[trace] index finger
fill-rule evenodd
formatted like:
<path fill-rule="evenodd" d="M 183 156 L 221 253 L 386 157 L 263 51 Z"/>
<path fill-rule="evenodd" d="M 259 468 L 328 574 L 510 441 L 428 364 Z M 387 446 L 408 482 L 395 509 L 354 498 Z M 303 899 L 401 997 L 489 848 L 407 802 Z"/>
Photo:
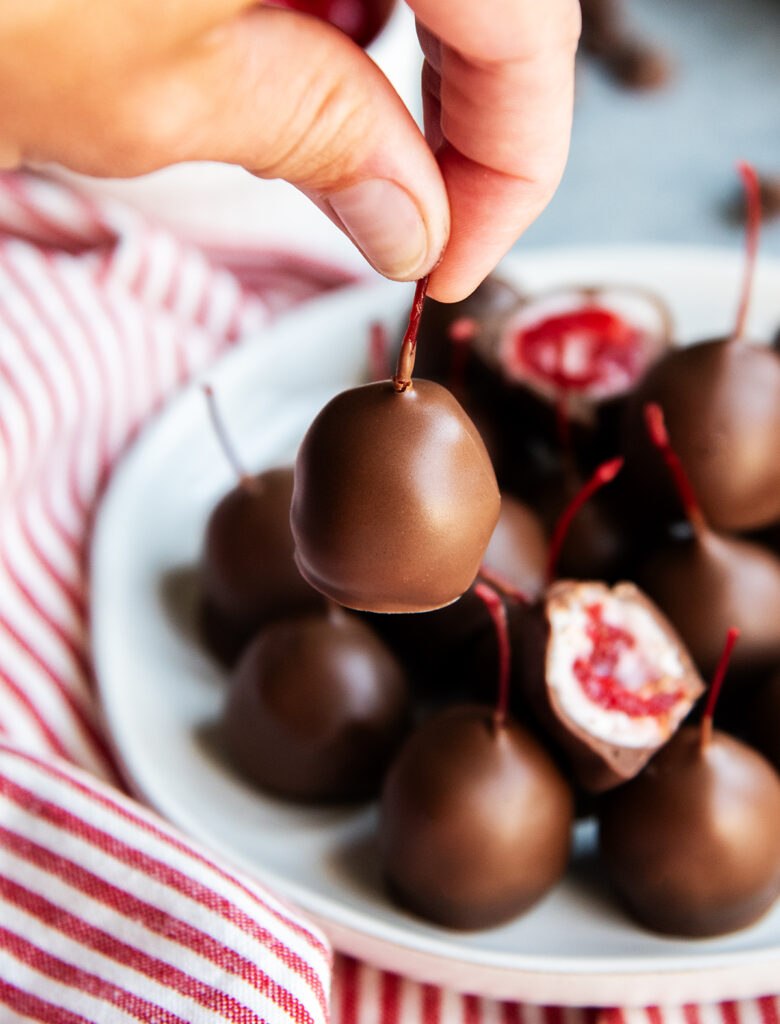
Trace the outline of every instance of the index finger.
<path fill-rule="evenodd" d="M 462 298 L 476 287 L 550 200 L 561 177 L 568 152 L 574 93 L 574 62 L 580 26 L 579 4 L 572 0 L 448 0 L 411 0 L 426 60 L 423 81 L 426 134 L 437 153 L 450 201 L 453 228 L 442 261 L 432 275 L 429 292 L 437 299 L 450 302 Z"/>

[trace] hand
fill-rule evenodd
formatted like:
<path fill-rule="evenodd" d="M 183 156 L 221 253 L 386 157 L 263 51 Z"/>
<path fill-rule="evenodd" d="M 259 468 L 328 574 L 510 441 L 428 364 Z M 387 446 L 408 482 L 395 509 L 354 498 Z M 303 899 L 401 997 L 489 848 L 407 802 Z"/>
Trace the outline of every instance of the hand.
<path fill-rule="evenodd" d="M 562 172 L 568 147 L 573 91 L 573 63 L 579 29 L 579 5 L 570 0 L 412 0 L 426 57 L 423 81 L 428 145 L 384 76 L 359 48 L 332 27 L 307 16 L 242 0 L 106 0 L 87 6 L 80 0 L 29 0 L 24 4 L 6 4 L 0 14 L 0 165 L 13 166 L 25 160 L 52 161 L 93 176 L 133 176 L 184 160 L 219 160 L 243 165 L 262 178 L 286 178 L 306 194 L 352 238 L 371 263 L 386 276 L 411 281 L 434 268 L 429 293 L 442 300 L 457 300 L 472 291 L 550 199 Z"/>

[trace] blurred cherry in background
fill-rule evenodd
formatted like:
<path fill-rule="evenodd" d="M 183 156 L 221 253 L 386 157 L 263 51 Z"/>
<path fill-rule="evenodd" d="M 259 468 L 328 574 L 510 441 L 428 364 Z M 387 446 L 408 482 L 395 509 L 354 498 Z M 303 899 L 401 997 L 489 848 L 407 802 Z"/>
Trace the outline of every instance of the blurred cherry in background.
<path fill-rule="evenodd" d="M 272 6 L 284 7 L 311 14 L 328 22 L 341 30 L 362 47 L 368 46 L 385 26 L 395 4 L 395 0 L 268 0 Z"/>

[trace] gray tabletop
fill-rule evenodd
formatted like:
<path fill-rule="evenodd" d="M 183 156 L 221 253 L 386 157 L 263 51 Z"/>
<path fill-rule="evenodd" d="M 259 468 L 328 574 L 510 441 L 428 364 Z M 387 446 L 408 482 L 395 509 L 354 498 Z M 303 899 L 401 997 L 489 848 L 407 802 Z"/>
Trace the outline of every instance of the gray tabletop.
<path fill-rule="evenodd" d="M 748 159 L 761 170 L 780 175 L 780 0 L 626 0 L 627 17 L 645 37 L 652 39 L 670 54 L 675 76 L 664 89 L 653 92 L 629 92 L 616 87 L 593 62 L 580 58 L 577 81 L 577 97 L 571 153 L 564 179 L 553 202 L 517 245 L 517 250 L 536 245 L 648 241 L 740 245 L 741 227 L 723 216 L 723 205 L 738 189 L 734 163 L 739 158 Z M 764 228 L 761 252 L 780 254 L 780 217 Z"/>

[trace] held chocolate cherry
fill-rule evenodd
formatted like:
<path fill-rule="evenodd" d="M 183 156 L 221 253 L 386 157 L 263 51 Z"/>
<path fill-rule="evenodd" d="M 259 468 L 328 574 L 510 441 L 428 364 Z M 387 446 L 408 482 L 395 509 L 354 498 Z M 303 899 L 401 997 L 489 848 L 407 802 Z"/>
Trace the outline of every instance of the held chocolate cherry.
<path fill-rule="evenodd" d="M 499 516 L 500 498 L 493 467 L 477 430 L 448 390 L 430 381 L 411 381 L 417 323 L 424 295 L 424 280 L 418 286 L 414 308 L 395 378 L 344 391 L 325 406 L 309 428 L 297 456 L 291 518 L 297 564 L 303 576 L 322 593 L 347 607 L 375 612 L 408 612 L 432 610 L 455 601 L 472 584 Z"/>
<path fill-rule="evenodd" d="M 746 927 L 762 916 L 780 895 L 780 778 L 764 757 L 722 732 L 712 732 L 712 708 L 718 687 L 715 682 L 701 728 L 683 727 L 637 778 L 604 797 L 600 813 L 600 848 L 605 867 L 623 902 L 637 920 L 650 929 L 668 934 L 696 937 L 715 936 Z"/>

